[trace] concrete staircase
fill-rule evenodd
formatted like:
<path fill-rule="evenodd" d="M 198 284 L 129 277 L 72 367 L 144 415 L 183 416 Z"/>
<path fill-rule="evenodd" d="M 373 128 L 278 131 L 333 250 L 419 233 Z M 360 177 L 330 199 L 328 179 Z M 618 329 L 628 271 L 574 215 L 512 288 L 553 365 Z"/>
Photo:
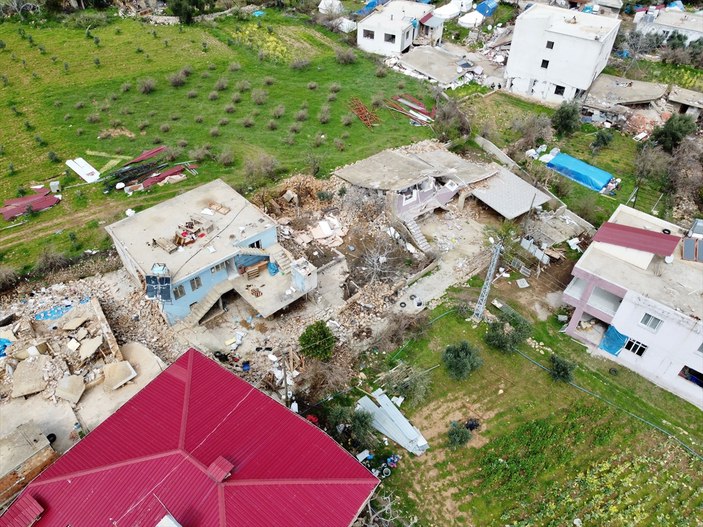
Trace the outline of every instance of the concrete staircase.
<path fill-rule="evenodd" d="M 175 325 L 174 328 L 176 331 L 197 325 L 203 316 L 209 311 L 222 295 L 233 289 L 231 280 L 225 280 L 212 287 L 206 296 L 192 307 L 189 315 Z"/>
<path fill-rule="evenodd" d="M 424 253 L 426 254 L 430 252 L 431 248 L 427 240 L 424 235 L 421 231 L 419 226 L 414 219 L 409 219 L 404 222 L 418 248 Z"/>
<path fill-rule="evenodd" d="M 277 248 L 279 249 L 275 249 L 271 256 L 278 266 L 282 274 L 289 274 L 291 267 L 291 262 L 285 250 L 281 248 Z"/>
<path fill-rule="evenodd" d="M 243 255 L 254 256 L 261 256 L 268 257 L 269 253 L 264 249 L 249 247 L 238 247 L 237 254 Z"/>

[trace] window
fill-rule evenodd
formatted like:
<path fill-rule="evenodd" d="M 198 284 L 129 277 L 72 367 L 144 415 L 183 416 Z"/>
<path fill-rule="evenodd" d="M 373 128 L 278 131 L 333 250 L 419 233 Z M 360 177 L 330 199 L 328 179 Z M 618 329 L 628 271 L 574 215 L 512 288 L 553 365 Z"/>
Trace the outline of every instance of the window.
<path fill-rule="evenodd" d="M 192 291 L 194 291 L 198 289 L 202 286 L 202 282 L 200 277 L 196 277 L 190 280 L 190 286 Z"/>
<path fill-rule="evenodd" d="M 541 63 L 541 68 L 547 69 L 550 61 L 543 59 Z"/>
<path fill-rule="evenodd" d="M 557 85 L 555 88 L 555 95 L 558 95 L 563 96 L 565 92 L 565 88 L 566 87 Z"/>
<path fill-rule="evenodd" d="M 680 376 L 689 381 L 703 388 L 703 373 L 702 373 L 685 365 L 679 373 L 679 377 Z"/>
<path fill-rule="evenodd" d="M 553 49 L 554 47 L 554 42 L 552 41 L 547 41 L 546 46 L 547 49 Z"/>
<path fill-rule="evenodd" d="M 643 355 L 647 348 L 646 345 L 636 340 L 629 338 L 625 345 L 625 349 L 630 351 L 634 353 L 639 356 Z"/>
<path fill-rule="evenodd" d="M 224 263 L 220 263 L 211 268 L 210 269 L 211 273 L 216 273 L 225 269 L 225 265 Z"/>
<path fill-rule="evenodd" d="M 174 298 L 177 300 L 185 296 L 185 289 L 183 284 L 176 286 L 173 290 Z"/>
<path fill-rule="evenodd" d="M 407 41 L 410 37 L 410 33 L 409 29 L 406 33 L 405 38 Z"/>
<path fill-rule="evenodd" d="M 373 40 L 375 37 L 375 32 L 371 30 L 365 30 L 367 29 L 363 30 L 363 38 Z"/>
<path fill-rule="evenodd" d="M 703 353 L 703 344 L 702 342 L 697 351 L 699 353 Z"/>
<path fill-rule="evenodd" d="M 640 324 L 645 326 L 650 329 L 654 332 L 656 332 L 662 323 L 663 321 L 647 313 L 645 313 L 640 323 Z"/>
<path fill-rule="evenodd" d="M 261 240 L 258 240 L 254 242 L 250 244 L 249 245 L 250 248 L 262 249 Z"/>
<path fill-rule="evenodd" d="M 396 39 L 396 35 L 394 34 L 386 34 L 388 33 L 384 34 L 384 41 L 387 43 L 395 43 Z"/>

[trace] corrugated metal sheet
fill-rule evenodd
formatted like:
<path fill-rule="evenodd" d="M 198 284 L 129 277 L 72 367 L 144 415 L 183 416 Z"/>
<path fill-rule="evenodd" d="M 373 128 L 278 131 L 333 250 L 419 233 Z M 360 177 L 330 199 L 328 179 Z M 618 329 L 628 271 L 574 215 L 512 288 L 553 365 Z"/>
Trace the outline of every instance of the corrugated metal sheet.
<path fill-rule="evenodd" d="M 42 506 L 30 495 L 24 494 L 15 502 L 10 510 L 0 518 L 0 525 L 8 527 L 31 527 L 42 514 L 44 510 Z"/>
<path fill-rule="evenodd" d="M 139 156 L 126 163 L 125 162 L 125 166 L 140 162 L 153 157 L 164 151 L 168 147 L 164 146 L 159 147 L 145 151 Z"/>
<path fill-rule="evenodd" d="M 595 241 L 643 251 L 662 256 L 669 256 L 673 254 L 681 238 L 677 236 L 615 223 L 606 222 L 599 229 L 593 239 Z"/>
<path fill-rule="evenodd" d="M 286 527 L 349 526 L 378 483 L 368 470 L 319 429 L 196 351 L 190 350 L 30 484 L 22 495 L 36 498 L 47 509 L 37 526 L 70 525 L 74 527 L 153 527 L 169 512 L 182 525 L 203 527 L 214 526 Z M 231 476 L 222 482 L 214 481 L 207 468 L 221 465 L 220 457 L 233 465 Z M 6 522 L 9 512 L 0 519 L 0 527 L 16 527 Z"/>

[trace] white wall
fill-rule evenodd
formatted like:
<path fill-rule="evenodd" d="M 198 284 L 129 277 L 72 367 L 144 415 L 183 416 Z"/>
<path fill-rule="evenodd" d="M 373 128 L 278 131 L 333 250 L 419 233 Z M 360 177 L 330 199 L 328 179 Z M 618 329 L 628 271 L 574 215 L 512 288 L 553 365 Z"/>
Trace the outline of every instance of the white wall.
<path fill-rule="evenodd" d="M 703 389 L 678 375 L 684 365 L 703 373 L 703 355 L 697 351 L 703 342 L 703 324 L 679 313 L 653 300 L 635 293 L 627 292 L 611 324 L 620 332 L 647 345 L 647 349 L 641 357 L 623 347 L 617 357 L 607 354 L 608 357 L 677 395 L 703 409 Z M 640 323 L 646 312 L 663 320 L 656 332 Z"/>
<path fill-rule="evenodd" d="M 703 37 L 703 25 L 699 31 L 689 29 L 661 24 L 655 19 L 653 23 L 648 23 L 643 19 L 638 22 L 636 27 L 638 31 L 644 34 L 656 33 L 661 34 L 667 38 L 675 31 L 688 37 L 687 45 Z"/>
<path fill-rule="evenodd" d="M 557 103 L 575 98 L 577 89 L 587 90 L 606 64 L 617 33 L 617 28 L 609 33 L 601 42 L 548 31 L 550 17 L 527 18 L 522 24 L 519 18 L 516 25 L 505 73 L 509 89 L 519 94 Z M 563 96 L 555 94 L 557 85 L 565 88 Z M 541 68 L 542 60 L 550 61 L 547 68 Z M 555 42 L 552 49 L 547 48 L 547 41 Z"/>
<path fill-rule="evenodd" d="M 385 19 L 380 17 L 374 17 L 358 22 L 357 31 L 357 44 L 360 49 L 371 53 L 389 56 L 400 53 L 412 44 L 416 34 L 416 30 L 409 21 L 397 20 L 393 22 L 389 22 Z M 395 43 L 390 43 L 385 41 L 385 34 L 390 34 L 395 35 Z M 364 30 L 374 32 L 374 39 L 365 38 L 364 34 Z"/>

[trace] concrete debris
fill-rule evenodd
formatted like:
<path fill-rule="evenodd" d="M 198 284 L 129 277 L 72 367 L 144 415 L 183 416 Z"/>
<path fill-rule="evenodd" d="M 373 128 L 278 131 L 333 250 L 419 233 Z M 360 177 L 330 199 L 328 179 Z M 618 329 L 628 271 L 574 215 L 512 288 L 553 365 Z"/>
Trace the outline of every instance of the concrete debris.
<path fill-rule="evenodd" d="M 76 375 L 68 375 L 59 380 L 55 391 L 55 395 L 72 403 L 73 404 L 77 404 L 81 397 L 85 389 L 85 384 L 82 376 Z"/>
<path fill-rule="evenodd" d="M 48 380 L 45 376 L 45 369 L 49 361 L 48 357 L 42 355 L 35 357 L 31 357 L 20 362 L 17 366 L 12 377 L 13 379 L 12 397 L 15 398 L 33 394 L 43 390 L 47 387 Z"/>
<path fill-rule="evenodd" d="M 63 327 L 63 331 L 73 331 L 77 329 L 89 319 L 86 317 L 77 317 L 68 321 Z"/>
<path fill-rule="evenodd" d="M 80 359 L 84 360 L 89 358 L 99 349 L 103 342 L 103 336 L 97 336 L 81 343 L 79 349 Z"/>
<path fill-rule="evenodd" d="M 105 378 L 104 383 L 105 390 L 115 390 L 131 380 L 137 376 L 137 373 L 128 361 L 120 361 L 122 362 L 113 363 L 105 365 L 104 370 L 104 374 Z"/>

